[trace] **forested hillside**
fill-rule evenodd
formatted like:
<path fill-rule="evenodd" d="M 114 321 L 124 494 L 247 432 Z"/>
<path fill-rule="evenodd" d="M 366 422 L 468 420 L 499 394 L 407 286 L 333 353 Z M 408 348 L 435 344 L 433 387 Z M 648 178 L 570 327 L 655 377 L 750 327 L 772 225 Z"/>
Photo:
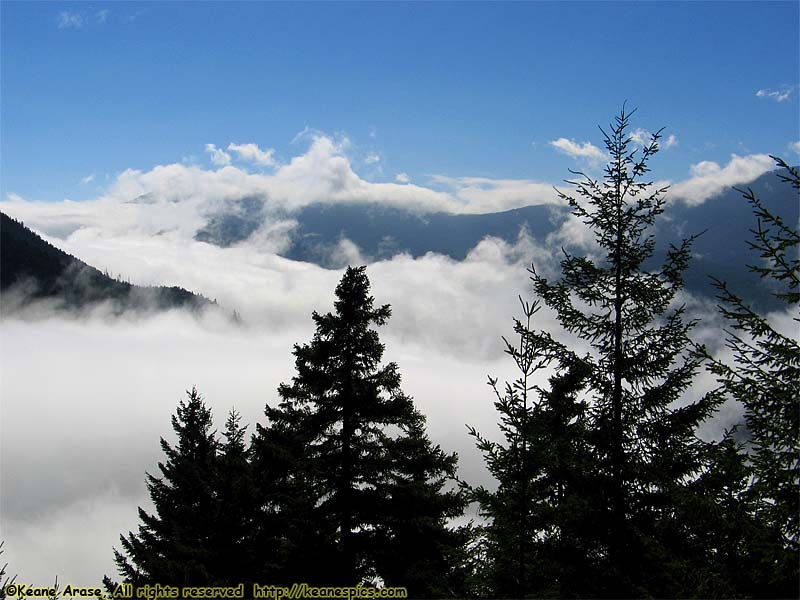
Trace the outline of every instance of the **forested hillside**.
<path fill-rule="evenodd" d="M 0 212 L 0 291 L 7 293 L 16 288 L 26 301 L 46 299 L 56 301 L 63 309 L 83 309 L 102 302 L 109 302 L 115 312 L 130 310 L 159 310 L 182 307 L 197 311 L 216 304 L 208 299 L 179 287 L 165 287 L 139 286 L 113 278 L 50 244 L 19 222 Z"/>

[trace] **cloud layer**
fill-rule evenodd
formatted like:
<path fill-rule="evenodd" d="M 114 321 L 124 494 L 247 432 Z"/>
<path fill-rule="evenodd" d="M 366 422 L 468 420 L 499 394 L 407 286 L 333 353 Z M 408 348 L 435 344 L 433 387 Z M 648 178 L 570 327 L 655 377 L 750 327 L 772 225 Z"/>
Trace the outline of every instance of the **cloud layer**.
<path fill-rule="evenodd" d="M 39 584 L 58 578 L 76 584 L 96 584 L 104 573 L 113 574 L 112 551 L 119 534 L 137 526 L 136 505 L 148 506 L 143 471 L 156 472 L 159 456 L 158 437 L 170 435 L 169 418 L 184 390 L 195 383 L 212 405 L 218 425 L 234 405 L 249 423 L 260 421 L 264 403 L 274 399 L 277 385 L 293 376 L 291 345 L 309 340 L 313 332 L 310 312 L 330 310 L 340 272 L 288 260 L 276 255 L 292 226 L 291 210 L 316 202 L 382 204 L 418 211 L 489 212 L 537 203 L 556 203 L 557 192 L 547 183 L 529 180 L 433 176 L 428 187 L 409 183 L 405 174 L 394 183 L 367 182 L 352 169 L 345 141 L 313 134 L 307 151 L 280 165 L 256 144 L 209 145 L 209 155 L 218 168 L 173 164 L 122 172 L 100 198 L 83 202 L 28 202 L 15 196 L 0 207 L 86 262 L 139 283 L 178 285 L 202 293 L 243 314 L 247 327 L 238 330 L 210 315 L 199 321 L 177 311 L 142 319 L 110 319 L 102 312 L 76 319 L 30 312 L 27 317 L 1 321 L 0 384 L 3 406 L 1 447 L 2 523 L 10 569 L 23 581 Z M 467 422 L 491 437 L 498 435 L 486 374 L 512 380 L 515 374 L 503 351 L 500 335 L 512 336 L 511 317 L 518 313 L 517 296 L 531 297 L 526 267 L 532 262 L 545 274 L 556 274 L 560 244 L 592 245 L 579 221 L 567 219 L 548 240 L 533 240 L 523 232 L 514 244 L 485 238 L 460 262 L 432 253 L 416 259 L 403 255 L 369 265 L 375 300 L 393 305 L 393 317 L 383 333 L 388 359 L 398 361 L 405 387 L 428 417 L 431 437 L 446 450 L 460 452 L 461 477 L 474 482 L 486 481 L 486 471 L 464 428 Z M 248 196 L 263 199 L 269 210 L 286 212 L 244 242 L 226 249 L 195 241 L 194 234 L 211 215 Z M 695 204 L 729 186 L 751 180 L 772 166 L 767 156 L 732 157 L 727 166 L 705 161 L 693 166 L 688 180 L 674 185 L 672 194 Z M 359 262 L 359 249 L 346 239 L 335 249 L 345 261 Z M 254 172 L 232 165 L 233 157 L 272 168 L 272 172 Z M 739 417 L 734 405 L 709 429 L 709 435 Z M 553 314 L 541 311 L 536 326 L 559 332 Z M 708 321 L 715 309 L 685 298 Z"/>
<path fill-rule="evenodd" d="M 236 406 L 247 423 L 263 422 L 263 404 L 276 400 L 276 387 L 293 376 L 292 344 L 309 340 L 314 331 L 310 312 L 332 310 L 333 290 L 342 272 L 284 260 L 251 244 L 225 249 L 200 243 L 181 244 L 168 237 L 149 238 L 134 230 L 111 241 L 83 236 L 69 238 L 78 255 L 104 258 L 117 270 L 130 272 L 133 279 L 164 278 L 217 297 L 243 314 L 247 327 L 237 329 L 213 314 L 198 320 L 178 311 L 142 318 L 109 319 L 102 310 L 76 319 L 32 312 L 29 318 L 3 320 L 0 378 L 3 401 L 2 450 L 3 528 L 10 565 L 23 582 L 48 582 L 55 576 L 75 584 L 96 584 L 104 573 L 113 574 L 111 546 L 118 546 L 118 535 L 137 526 L 136 506 L 150 507 L 143 472 L 157 473 L 160 435 L 172 440 L 169 419 L 185 389 L 196 384 L 213 408 L 218 429 L 229 409 Z M 464 425 L 475 425 L 485 436 L 499 438 L 487 375 L 514 380 L 513 363 L 504 356 L 501 334 L 513 338 L 512 316 L 519 313 L 516 296 L 531 297 L 526 266 L 533 261 L 544 274 L 555 274 L 557 254 L 522 234 L 514 245 L 488 237 L 460 262 L 433 253 L 417 259 L 402 255 L 370 265 L 368 272 L 376 302 L 392 304 L 393 316 L 380 334 L 387 347 L 386 359 L 398 362 L 404 387 L 427 417 L 430 436 L 446 450 L 460 453 L 460 477 L 475 483 L 491 483 Z M 535 322 L 582 352 L 589 348 L 560 330 L 552 313 L 542 309 Z M 706 433 L 711 436 L 740 417 L 734 405 Z M 690 312 L 713 314 L 713 309 L 685 296 Z M 699 339 L 714 344 L 714 335 L 698 332 Z M 545 372 L 536 381 L 545 384 Z"/>

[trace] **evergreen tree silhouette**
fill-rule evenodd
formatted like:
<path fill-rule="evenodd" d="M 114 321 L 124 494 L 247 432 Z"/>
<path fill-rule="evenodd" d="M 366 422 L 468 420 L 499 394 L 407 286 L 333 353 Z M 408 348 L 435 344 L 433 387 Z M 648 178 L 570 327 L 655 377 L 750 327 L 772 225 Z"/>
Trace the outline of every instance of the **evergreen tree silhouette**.
<path fill-rule="evenodd" d="M 317 329 L 310 344 L 294 345 L 296 374 L 291 383 L 279 386 L 280 404 L 266 407 L 267 426 L 258 428 L 253 442 L 260 470 L 264 468 L 265 484 L 261 486 L 261 505 L 267 507 L 262 516 L 272 525 L 265 526 L 265 536 L 280 548 L 285 567 L 275 569 L 279 577 L 331 585 L 352 585 L 381 578 L 395 585 L 407 585 L 412 595 L 436 595 L 444 590 L 448 559 L 460 538 L 447 528 L 446 520 L 464 510 L 460 495 L 443 489 L 448 478 L 454 475 L 455 459 L 431 444 L 424 432 L 424 420 L 400 387 L 400 375 L 396 363 L 381 364 L 384 348 L 373 326 L 383 326 L 392 313 L 388 304 L 376 308 L 364 267 L 349 267 L 336 289 L 335 313 L 312 314 Z M 422 561 L 435 568 L 426 574 Z M 402 557 L 414 545 L 414 555 Z"/>
<path fill-rule="evenodd" d="M 243 583 L 253 583 L 256 565 L 255 524 L 257 511 L 255 485 L 250 450 L 245 441 L 246 427 L 241 425 L 241 416 L 237 411 L 231 410 L 226 421 L 215 465 L 216 473 L 214 485 L 216 508 L 214 535 L 211 542 L 211 548 L 214 555 L 213 564 L 214 581 L 219 585 L 234 586 Z"/>
<path fill-rule="evenodd" d="M 147 486 L 155 508 L 155 514 L 150 514 L 139 507 L 140 525 L 137 532 L 119 536 L 123 552 L 114 549 L 115 561 L 123 581 L 134 585 L 157 584 L 177 586 L 216 584 L 213 547 L 218 541 L 215 532 L 218 507 L 216 496 L 217 453 L 219 446 L 212 428 L 212 414 L 196 389 L 192 388 L 187 394 L 188 398 L 180 401 L 176 414 L 172 416 L 172 426 L 177 437 L 177 445 L 173 447 L 163 437 L 160 442 L 167 461 L 158 464 L 162 477 L 147 474 Z M 103 581 L 113 590 L 114 583 L 107 577 Z"/>
<path fill-rule="evenodd" d="M 469 537 L 469 527 L 448 528 L 448 520 L 460 516 L 466 507 L 466 498 L 448 487 L 456 480 L 457 456 L 445 454 L 440 447 L 432 444 L 425 431 L 425 418 L 416 410 L 403 425 L 403 434 L 388 441 L 387 457 L 389 461 L 385 483 L 386 501 L 381 506 L 381 514 L 376 515 L 379 532 L 376 569 L 386 585 L 406 587 L 412 596 L 418 598 L 459 597 L 465 594 L 468 568 L 465 550 Z"/>
<path fill-rule="evenodd" d="M 690 521 L 689 485 L 707 466 L 712 446 L 696 437 L 697 426 L 710 416 L 721 401 L 715 393 L 696 398 L 689 388 L 702 359 L 690 351 L 689 333 L 695 323 L 684 316 L 684 307 L 675 303 L 690 256 L 692 238 L 668 249 L 663 265 L 655 270 L 647 263 L 656 250 L 651 228 L 665 207 L 665 190 L 646 180 L 650 159 L 658 152 L 659 131 L 641 148 L 634 147 L 629 132 L 631 114 L 622 109 L 604 138 L 609 160 L 601 180 L 577 171 L 573 195 L 558 192 L 593 235 L 595 246 L 590 256 L 578 256 L 564 249 L 559 280 L 550 281 L 532 266 L 530 272 L 535 295 L 554 312 L 564 333 L 556 337 L 547 332 L 517 327 L 532 364 L 551 367 L 567 378 L 574 378 L 579 364 L 587 406 L 576 416 L 585 423 L 572 444 L 588 444 L 593 480 L 587 506 L 578 505 L 554 531 L 560 550 L 574 558 L 584 551 L 599 568 L 590 570 L 592 587 L 575 593 L 594 596 L 674 596 L 694 593 L 687 587 L 687 564 L 701 561 L 704 550 L 691 545 L 695 534 L 684 526 Z M 570 337 L 591 347 L 583 356 L 562 340 Z M 565 572 L 557 576 L 555 593 L 564 593 Z M 541 534 L 530 520 L 530 536 L 539 541 Z M 586 484 L 578 477 L 572 477 L 577 490 Z M 522 511 L 542 511 L 541 507 L 524 506 Z M 585 465 L 583 452 L 573 466 Z M 516 585 L 526 581 L 521 569 Z M 542 521 L 543 531 L 554 522 Z M 555 380 L 554 391 L 564 384 Z"/>
<path fill-rule="evenodd" d="M 756 571 L 750 576 L 759 583 L 753 594 L 771 597 L 796 597 L 800 591 L 800 573 L 798 555 L 800 551 L 800 360 L 797 325 L 793 325 L 794 333 L 778 331 L 766 316 L 758 313 L 724 281 L 715 280 L 721 304 L 719 309 L 732 328 L 726 332 L 726 344 L 732 353 L 732 364 L 713 359 L 704 348 L 700 351 L 711 360 L 709 368 L 716 375 L 725 393 L 742 403 L 751 447 L 747 463 L 753 481 L 744 498 L 752 507 L 759 524 L 767 528 L 752 536 L 757 546 L 752 553 L 758 562 Z M 759 265 L 748 267 L 763 279 L 796 322 L 800 321 L 800 233 L 773 212 L 748 188 L 742 192 L 757 218 L 753 241 L 747 242 L 761 260 Z M 795 190 L 794 201 L 800 201 L 800 172 L 778 157 L 773 157 L 780 170 L 778 176 Z"/>
<path fill-rule="evenodd" d="M 589 437 L 587 404 L 577 397 L 586 384 L 586 366 L 580 361 L 551 377 L 549 390 L 535 385 L 534 374 L 544 367 L 548 360 L 536 356 L 529 344 L 533 333 L 531 319 L 541 306 L 522 301 L 524 320 L 514 320 L 519 342 L 513 344 L 504 338 L 507 354 L 514 360 L 521 377 L 500 390 L 496 379 L 488 378 L 495 396 L 495 407 L 500 416 L 500 429 L 506 442 L 500 443 L 485 438 L 473 427 L 468 428 L 498 485 L 491 491 L 482 486 L 470 489 L 470 497 L 479 504 L 481 515 L 488 520 L 480 531 L 484 562 L 477 576 L 479 590 L 484 596 L 516 598 L 533 596 L 564 597 L 593 591 L 593 575 L 604 567 L 596 558 L 597 552 L 586 543 L 592 538 L 583 534 L 582 529 L 595 521 L 600 502 L 593 476 L 595 470 Z"/>

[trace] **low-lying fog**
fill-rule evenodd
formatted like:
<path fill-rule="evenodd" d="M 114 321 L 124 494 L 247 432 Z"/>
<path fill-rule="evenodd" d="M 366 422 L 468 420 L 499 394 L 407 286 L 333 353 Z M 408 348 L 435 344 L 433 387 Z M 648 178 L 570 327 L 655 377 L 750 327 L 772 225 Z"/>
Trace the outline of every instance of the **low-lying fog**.
<path fill-rule="evenodd" d="M 120 535 L 138 527 L 137 506 L 150 507 L 144 472 L 158 473 L 160 435 L 172 440 L 170 418 L 185 391 L 195 384 L 212 408 L 219 430 L 230 408 L 241 411 L 245 423 L 263 422 L 263 405 L 277 399 L 276 387 L 293 376 L 292 345 L 309 341 L 313 333 L 312 311 L 331 311 L 334 289 L 343 272 L 282 259 L 274 253 L 286 228 L 268 227 L 247 243 L 225 249 L 192 240 L 191 233 L 202 220 L 173 200 L 153 206 L 122 204 L 120 198 L 107 198 L 91 203 L 32 203 L 17 199 L 2 208 L 46 236 L 53 243 L 90 264 L 139 284 L 179 285 L 217 300 L 227 311 L 238 310 L 245 324 L 237 328 L 220 311 L 198 318 L 176 311 L 146 316 L 113 318 L 102 307 L 78 316 L 54 312 L 49 305 L 33 305 L 1 321 L 0 393 L 2 397 L 2 533 L 9 570 L 21 582 L 44 586 L 57 575 L 62 584 L 96 585 L 104 574 L 116 575 L 112 551 Z M 485 469 L 464 424 L 473 425 L 489 437 L 498 437 L 492 392 L 485 382 L 488 374 L 508 380 L 516 377 L 512 361 L 504 356 L 501 336 L 513 338 L 512 317 L 519 314 L 517 295 L 532 300 L 526 267 L 533 261 L 543 273 L 557 273 L 560 246 L 566 240 L 579 245 L 586 234 L 576 222 L 568 220 L 550 240 L 537 243 L 522 234 L 516 244 L 485 238 L 462 263 L 431 253 L 416 260 L 402 255 L 367 267 L 376 303 L 391 303 L 394 315 L 380 333 L 386 348 L 385 359 L 398 362 L 404 387 L 428 418 L 428 430 L 435 443 L 460 455 L 460 476 L 470 482 L 488 482 Z M 713 302 L 684 296 L 691 313 L 704 319 L 694 338 L 718 346 L 722 338 Z M 727 406 L 702 433 L 714 437 L 740 417 L 736 406 Z M 361 264 L 358 249 L 344 239 L 336 251 L 353 264 Z M 554 316 L 543 309 L 537 316 L 535 326 L 559 332 Z M 136 194 L 148 192 L 127 181 L 148 176 L 135 173 L 121 178 Z M 700 375 L 695 393 L 712 386 L 708 375 Z M 6 307 L 19 300 L 5 294 Z"/>

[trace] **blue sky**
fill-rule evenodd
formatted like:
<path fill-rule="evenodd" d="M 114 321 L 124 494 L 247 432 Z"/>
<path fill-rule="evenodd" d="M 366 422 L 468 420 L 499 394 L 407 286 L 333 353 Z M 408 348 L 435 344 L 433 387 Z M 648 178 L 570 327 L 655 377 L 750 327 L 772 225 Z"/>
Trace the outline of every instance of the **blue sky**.
<path fill-rule="evenodd" d="M 296 135 L 306 128 L 349 140 L 347 155 L 355 172 L 369 181 L 393 181 L 399 172 L 421 182 L 435 175 L 560 182 L 581 161 L 552 144 L 562 138 L 578 144 L 602 144 L 596 125 L 607 124 L 624 100 L 638 108 L 636 125 L 653 130 L 665 125 L 677 142 L 653 162 L 655 177 L 671 179 L 687 178 L 691 166 L 706 160 L 725 165 L 733 154 L 777 153 L 798 162 L 791 144 L 799 141 L 800 3 L 710 3 L 345 3 L 2 3 L 2 141 L 0 198 L 13 193 L 32 201 L 95 198 L 125 169 L 143 169 L 182 161 L 213 169 L 205 144 L 253 143 L 273 150 L 276 162 L 285 163 L 306 149 L 307 140 Z"/>

